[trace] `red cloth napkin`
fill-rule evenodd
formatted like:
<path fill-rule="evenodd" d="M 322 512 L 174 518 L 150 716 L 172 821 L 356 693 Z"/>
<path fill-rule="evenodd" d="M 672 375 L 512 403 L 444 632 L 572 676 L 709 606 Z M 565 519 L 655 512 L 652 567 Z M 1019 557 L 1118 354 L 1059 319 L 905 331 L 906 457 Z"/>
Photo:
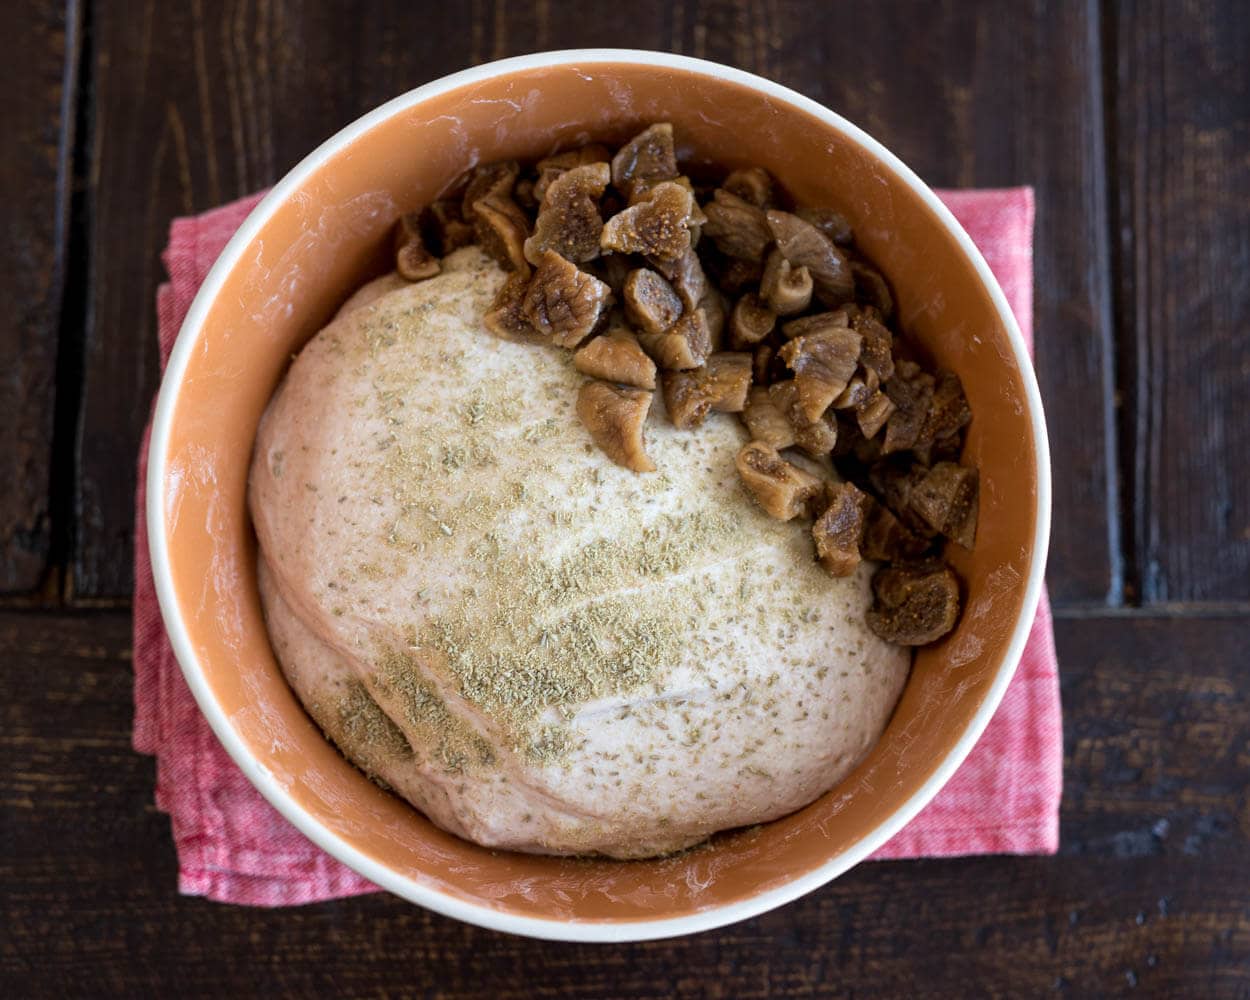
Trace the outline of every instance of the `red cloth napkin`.
<path fill-rule="evenodd" d="M 316 847 L 286 821 L 255 790 L 225 753 L 197 708 L 168 644 L 157 606 L 146 540 L 145 495 L 147 439 L 145 434 L 138 470 L 134 599 L 135 749 L 157 757 L 156 805 L 169 814 L 180 867 L 179 891 L 232 903 L 269 906 L 305 903 L 375 891 L 376 887 Z M 872 857 L 903 858 L 997 853 L 1042 854 L 1056 851 L 1061 784 L 1062 738 L 1057 668 L 1049 606 L 1044 594 L 1020 665 L 997 712 L 966 761 L 937 797 L 905 828 Z M 1001 284 L 1027 338 L 1032 343 L 1032 232 L 1034 209 L 1031 188 L 939 193 L 982 251 Z M 262 195 L 255 195 L 198 216 L 174 220 L 164 261 L 171 280 L 159 289 L 157 303 L 162 366 L 201 282 L 230 237 Z"/>

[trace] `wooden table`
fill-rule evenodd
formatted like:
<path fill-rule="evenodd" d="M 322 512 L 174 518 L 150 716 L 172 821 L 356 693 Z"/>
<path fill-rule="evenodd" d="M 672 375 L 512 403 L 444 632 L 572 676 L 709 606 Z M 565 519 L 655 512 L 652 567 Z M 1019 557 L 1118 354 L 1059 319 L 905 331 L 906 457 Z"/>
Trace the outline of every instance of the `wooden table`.
<path fill-rule="evenodd" d="M 7 463 L 0 490 L 0 650 L 3 817 L 1 962 L 6 995 L 172 995 L 186 993 L 600 997 L 1016 994 L 1250 996 L 1250 507 L 1250 11 L 1239 0 L 1031 3 L 628 2 L 592 5 L 538 3 L 157 3 L 9 0 L 0 5 L 4 267 L 0 274 L 0 447 Z M 152 807 L 153 762 L 130 751 L 130 632 L 134 454 L 157 378 L 153 299 L 169 220 L 270 184 L 323 138 L 389 96 L 470 64 L 531 50 L 598 45 L 670 49 L 738 65 L 799 89 L 868 129 L 937 186 L 1035 185 L 1037 362 L 1054 446 L 1056 509 L 1049 583 L 1055 603 L 1066 722 L 1062 847 L 1058 856 L 865 864 L 800 902 L 738 926 L 680 941 L 610 947 L 543 944 L 474 929 L 382 895 L 271 913 L 178 897 L 168 819 Z"/>

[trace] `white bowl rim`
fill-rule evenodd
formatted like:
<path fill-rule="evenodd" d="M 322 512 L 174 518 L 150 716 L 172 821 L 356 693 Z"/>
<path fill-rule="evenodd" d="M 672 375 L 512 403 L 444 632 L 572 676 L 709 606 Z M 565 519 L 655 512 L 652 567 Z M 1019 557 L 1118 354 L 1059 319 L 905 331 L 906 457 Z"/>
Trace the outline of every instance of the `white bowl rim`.
<path fill-rule="evenodd" d="M 997 708 L 1020 660 L 1041 595 L 1051 519 L 1051 471 L 1048 439 L 1040 395 L 1028 349 L 1007 300 L 979 250 L 945 205 L 900 159 L 861 129 L 813 100 L 762 77 L 713 62 L 675 54 L 629 49 L 593 48 L 545 52 L 494 61 L 435 80 L 384 103 L 329 138 L 288 172 L 246 218 L 208 273 L 182 325 L 162 379 L 152 425 L 147 482 L 148 541 L 157 596 L 171 645 L 196 702 L 227 752 L 261 794 L 305 836 L 352 869 L 384 889 L 438 913 L 490 929 L 549 940 L 615 942 L 659 939 L 709 930 L 763 914 L 820 887 L 857 864 L 890 839 L 933 798 L 971 751 Z M 164 480 L 172 419 L 188 364 L 210 307 L 243 252 L 277 209 L 333 154 L 390 117 L 439 94 L 515 71 L 619 62 L 685 71 L 742 85 L 822 120 L 867 150 L 911 188 L 946 228 L 974 266 L 1006 329 L 1021 376 L 1037 448 L 1037 510 L 1033 554 L 1021 609 L 1006 653 L 987 695 L 959 741 L 921 788 L 863 839 L 815 869 L 755 896 L 675 918 L 575 921 L 522 916 L 471 902 L 393 872 L 323 826 L 254 758 L 215 699 L 182 620 L 172 578 L 167 541 Z"/>

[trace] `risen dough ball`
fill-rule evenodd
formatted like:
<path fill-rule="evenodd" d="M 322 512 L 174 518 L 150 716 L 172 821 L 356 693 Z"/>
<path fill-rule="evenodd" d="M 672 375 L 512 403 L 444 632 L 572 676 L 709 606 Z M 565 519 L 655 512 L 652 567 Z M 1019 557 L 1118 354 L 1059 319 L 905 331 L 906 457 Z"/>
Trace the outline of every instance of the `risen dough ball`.
<path fill-rule="evenodd" d="M 871 568 L 834 580 L 814 563 L 806 530 L 767 518 L 739 486 L 733 460 L 745 437 L 736 417 L 714 414 L 697 432 L 677 431 L 663 419 L 658 394 L 647 429 L 648 451 L 660 471 L 638 475 L 608 463 L 572 412 L 581 379 L 564 351 L 502 342 L 486 333 L 480 319 L 505 276 L 473 247 L 450 256 L 437 278 L 410 285 L 386 278 L 361 291 L 299 355 L 262 421 L 252 465 L 249 500 L 261 548 L 261 591 L 275 648 L 289 682 L 311 714 L 349 759 L 408 799 L 440 826 L 487 846 L 540 852 L 647 856 L 688 846 L 721 829 L 773 819 L 805 805 L 842 779 L 877 740 L 906 679 L 909 654 L 876 638 L 863 624 Z"/>

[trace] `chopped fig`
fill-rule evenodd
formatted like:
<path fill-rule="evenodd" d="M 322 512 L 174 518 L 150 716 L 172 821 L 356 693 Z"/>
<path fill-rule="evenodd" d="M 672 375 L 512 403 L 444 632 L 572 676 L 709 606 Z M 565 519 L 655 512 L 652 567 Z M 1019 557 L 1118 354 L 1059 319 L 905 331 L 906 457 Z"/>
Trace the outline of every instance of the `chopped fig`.
<path fill-rule="evenodd" d="M 692 246 L 689 226 L 695 206 L 691 192 L 681 185 L 670 181 L 663 181 L 650 190 L 646 199 L 617 213 L 605 224 L 601 238 L 601 249 L 625 253 L 639 253 L 668 260 L 677 260 Z"/>
<path fill-rule="evenodd" d="M 873 579 L 874 602 L 866 615 L 866 621 L 875 634 L 889 642 L 907 646 L 920 646 L 934 641 L 951 631 L 958 620 L 960 605 L 958 580 L 953 571 L 945 565 L 923 565 L 912 567 L 892 566 L 878 570 Z"/>
<path fill-rule="evenodd" d="M 918 444 L 928 413 L 934 390 L 934 380 L 932 376 L 920 370 L 918 365 L 908 362 L 901 362 L 896 365 L 895 375 L 882 385 L 885 392 L 897 408 L 888 418 L 882 452 L 888 455 L 897 452 L 911 450 Z"/>
<path fill-rule="evenodd" d="M 978 509 L 978 473 L 976 469 L 949 462 L 938 462 L 912 488 L 909 502 L 911 507 L 930 527 L 969 550 L 974 546 Z"/>
<path fill-rule="evenodd" d="M 807 309 L 811 302 L 813 287 L 813 280 L 807 268 L 802 266 L 796 268 L 776 248 L 769 253 L 761 280 L 760 296 L 778 316 L 794 315 Z"/>
<path fill-rule="evenodd" d="M 773 210 L 766 212 L 767 225 L 781 252 L 793 265 L 806 267 L 811 275 L 817 297 L 828 306 L 835 307 L 854 298 L 854 282 L 849 262 L 844 254 L 823 232 L 794 214 Z"/>
<path fill-rule="evenodd" d="M 528 266 L 524 253 L 524 246 L 528 231 L 528 219 L 510 196 L 492 194 L 475 202 L 474 230 L 478 241 L 489 255 L 508 270 L 524 269 Z"/>
<path fill-rule="evenodd" d="M 764 209 L 771 205 L 773 197 L 773 181 L 767 171 L 760 167 L 752 167 L 732 171 L 721 186 L 725 190 L 759 208 Z"/>
<path fill-rule="evenodd" d="M 860 300 L 868 303 L 875 307 L 884 319 L 888 320 L 892 317 L 894 309 L 894 300 L 888 284 L 880 271 L 862 260 L 852 259 L 850 265 Z"/>
<path fill-rule="evenodd" d="M 899 562 L 914 559 L 923 555 L 930 546 L 931 541 L 912 532 L 885 506 L 870 496 L 866 496 L 865 509 L 865 522 L 861 545 L 861 555 L 866 559 L 889 562 Z"/>
<path fill-rule="evenodd" d="M 395 238 L 395 253 L 396 269 L 402 278 L 411 282 L 423 280 L 437 275 L 441 268 L 439 260 L 426 248 L 421 229 L 419 213 L 410 213 L 401 217 L 396 229 Z"/>
<path fill-rule="evenodd" d="M 788 417 L 772 398 L 767 388 L 757 385 L 750 387 L 743 413 L 743 418 L 752 439 L 761 441 L 777 449 L 783 449 L 796 445 L 796 432 Z"/>
<path fill-rule="evenodd" d="M 703 233 L 712 240 L 720 251 L 727 256 L 752 261 L 762 261 L 768 244 L 773 240 L 764 210 L 722 188 L 716 190 L 713 201 L 704 206 L 703 211 L 707 218 Z"/>
<path fill-rule="evenodd" d="M 478 202 L 490 196 L 499 199 L 510 198 L 515 183 L 519 174 L 519 164 L 515 161 L 503 161 L 479 166 L 474 170 L 462 199 L 462 218 L 469 223 L 476 223 L 476 207 Z"/>
<path fill-rule="evenodd" d="M 522 308 L 525 316 L 541 334 L 550 338 L 558 347 L 575 348 L 593 331 L 610 303 L 611 293 L 607 285 L 551 250 L 544 250 L 525 297 Z"/>
<path fill-rule="evenodd" d="M 855 374 L 849 381 L 846 387 L 832 402 L 831 406 L 835 409 L 848 409 L 857 408 L 871 398 L 877 390 L 869 385 L 861 375 Z"/>
<path fill-rule="evenodd" d="M 798 217 L 810 223 L 823 233 L 834 243 L 840 246 L 849 246 L 854 240 L 852 228 L 848 220 L 840 213 L 832 209 L 804 207 L 800 206 L 795 212 Z"/>
<path fill-rule="evenodd" d="M 746 349 L 763 341 L 774 329 L 777 317 L 775 313 L 763 303 L 759 295 L 752 291 L 739 298 L 732 311 L 729 322 L 730 335 L 729 340 L 731 347 L 736 350 Z"/>
<path fill-rule="evenodd" d="M 823 485 L 818 477 L 781 457 L 775 448 L 762 442 L 752 441 L 742 448 L 737 456 L 736 463 L 741 479 L 758 504 L 771 516 L 779 520 L 787 521 L 808 510 L 812 502 L 821 492 Z"/>
<path fill-rule="evenodd" d="M 838 483 L 826 487 L 827 507 L 813 524 L 812 531 L 819 562 L 834 577 L 849 577 L 861 562 L 860 543 L 864 528 L 864 509 L 867 497 L 851 483 Z"/>
<path fill-rule="evenodd" d="M 674 425 L 680 429 L 687 429 L 701 425 L 710 409 L 723 412 L 742 412 L 746 404 L 747 393 L 751 382 L 751 356 L 744 353 L 724 352 L 711 354 L 703 367 L 687 371 L 666 372 L 661 375 L 661 382 L 666 409 Z"/>
<path fill-rule="evenodd" d="M 820 419 L 836 397 L 846 389 L 850 379 L 855 372 L 861 345 L 861 337 L 849 329 L 833 328 L 818 333 L 808 334 L 789 341 L 780 348 L 781 357 L 795 374 L 795 382 L 804 415 L 811 423 Z"/>
<path fill-rule="evenodd" d="M 631 199 L 636 190 L 645 190 L 662 182 L 678 177 L 672 125 L 669 123 L 656 123 L 644 130 L 623 146 L 611 160 L 611 177 L 613 185 Z"/>
<path fill-rule="evenodd" d="M 717 289 L 709 289 L 705 298 L 699 303 L 699 307 L 704 311 L 712 350 L 720 350 L 723 342 L 723 336 L 726 319 L 725 299 Z"/>
<path fill-rule="evenodd" d="M 660 334 L 672 326 L 681 316 L 683 309 L 682 301 L 669 283 L 657 272 L 644 268 L 638 268 L 629 273 L 623 287 L 623 301 L 627 318 L 641 331 L 648 334 Z"/>
<path fill-rule="evenodd" d="M 835 329 L 842 330 L 850 329 L 851 325 L 849 317 L 844 309 L 837 309 L 808 316 L 786 322 L 782 327 L 782 333 L 787 340 Z"/>
<path fill-rule="evenodd" d="M 580 388 L 576 404 L 577 415 L 595 442 L 613 462 L 638 473 L 655 471 L 655 465 L 646 454 L 642 430 L 653 399 L 653 392 L 637 388 L 617 386 L 598 380 L 589 380 Z"/>
<path fill-rule="evenodd" d="M 711 337 L 706 313 L 703 307 L 683 314 L 672 327 L 660 334 L 638 333 L 639 342 L 648 355 L 652 357 L 660 367 L 669 370 L 684 370 L 701 367 L 711 350 Z"/>
<path fill-rule="evenodd" d="M 855 408 L 859 428 L 865 438 L 874 438 L 888 420 L 890 416 L 896 409 L 895 405 L 883 391 L 877 390 Z"/>
<path fill-rule="evenodd" d="M 869 480 L 875 493 L 912 533 L 927 539 L 934 537 L 936 533 L 912 506 L 912 497 L 914 488 L 924 476 L 926 470 L 914 464 L 910 456 L 894 455 L 874 463 L 869 470 Z"/>
<path fill-rule="evenodd" d="M 648 262 L 667 279 L 680 298 L 685 309 L 690 310 L 697 308 L 709 295 L 710 287 L 698 254 L 693 247 L 689 247 L 679 258 L 668 260 L 661 258 L 651 258 Z"/>
<path fill-rule="evenodd" d="M 524 244 L 525 257 L 536 266 L 542 249 L 551 249 L 574 263 L 584 263 L 599 256 L 603 223 L 598 203 L 609 181 L 609 169 L 607 163 L 592 163 L 567 170 L 551 182 L 541 203 L 533 234 Z"/>
<path fill-rule="evenodd" d="M 608 163 L 611 154 L 607 148 L 600 144 L 590 144 L 539 160 L 535 167 L 538 177 L 534 184 L 534 196 L 541 205 L 551 184 L 564 173 L 579 167 L 600 163 Z"/>
<path fill-rule="evenodd" d="M 501 339 L 515 342 L 536 344 L 546 342 L 546 338 L 538 332 L 525 314 L 524 303 L 530 285 L 531 275 L 528 269 L 513 271 L 501 287 L 488 311 L 484 314 L 483 323 L 490 332 Z"/>
<path fill-rule="evenodd" d="M 475 238 L 472 225 L 465 221 L 462 214 L 461 202 L 457 199 L 444 198 L 434 202 L 429 208 L 432 224 L 434 239 L 438 252 L 445 257 L 457 249 L 472 243 Z"/>
<path fill-rule="evenodd" d="M 971 413 L 958 375 L 949 371 L 939 371 L 936 377 L 933 393 L 920 437 L 925 440 L 938 440 L 953 437 L 968 424 L 971 418 Z"/>
<path fill-rule="evenodd" d="M 609 329 L 606 333 L 591 340 L 578 349 L 572 358 L 576 370 L 591 377 L 644 389 L 653 390 L 656 384 L 656 366 L 641 348 L 635 335 L 623 324 Z"/>
<path fill-rule="evenodd" d="M 894 375 L 893 338 L 889 329 L 883 325 L 872 311 L 860 311 L 850 322 L 851 327 L 863 338 L 860 361 L 864 368 L 875 372 L 882 383 L 889 379 Z"/>
<path fill-rule="evenodd" d="M 769 385 L 770 399 L 787 418 L 795 430 L 795 445 L 816 459 L 828 456 L 837 442 L 837 424 L 832 414 L 825 414 L 815 421 L 808 420 L 801 405 L 798 391 L 794 380 L 786 380 Z"/>

